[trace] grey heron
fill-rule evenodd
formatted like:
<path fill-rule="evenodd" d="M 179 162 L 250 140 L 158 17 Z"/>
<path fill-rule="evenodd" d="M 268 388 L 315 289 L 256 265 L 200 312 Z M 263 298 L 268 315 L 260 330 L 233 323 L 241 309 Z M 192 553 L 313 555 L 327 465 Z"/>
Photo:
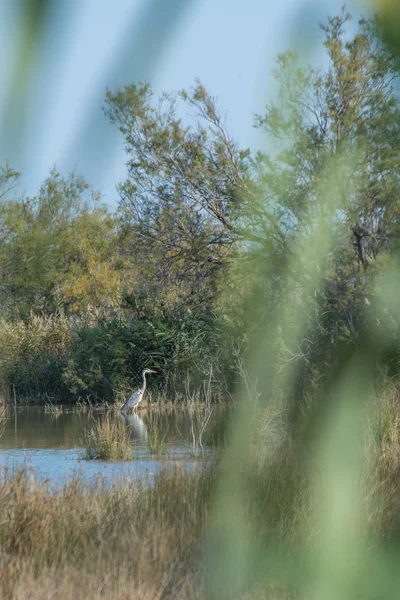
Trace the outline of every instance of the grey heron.
<path fill-rule="evenodd" d="M 141 388 L 133 393 L 132 393 L 121 407 L 120 410 L 123 411 L 132 408 L 136 410 L 138 405 L 142 399 L 146 388 L 146 374 L 157 372 L 149 368 L 145 368 L 142 373 L 143 380 L 143 384 Z"/>

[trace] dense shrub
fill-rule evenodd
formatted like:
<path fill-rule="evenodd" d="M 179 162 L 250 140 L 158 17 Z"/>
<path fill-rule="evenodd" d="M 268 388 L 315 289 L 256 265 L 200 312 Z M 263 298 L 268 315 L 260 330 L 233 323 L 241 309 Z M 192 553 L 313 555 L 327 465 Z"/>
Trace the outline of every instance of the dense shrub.
<path fill-rule="evenodd" d="M 140 372 L 146 365 L 157 369 L 157 376 L 151 380 L 157 388 L 171 393 L 184 391 L 187 373 L 191 373 L 191 385 L 199 387 L 211 368 L 220 376 L 215 392 L 221 394 L 225 377 L 218 337 L 213 323 L 194 319 L 188 322 L 161 318 L 156 321 L 143 320 L 124 316 L 108 319 L 102 317 L 92 324 L 86 324 L 76 330 L 71 342 L 70 357 L 63 372 L 63 380 L 73 394 L 90 394 L 102 399 L 110 399 L 120 389 L 128 388 L 139 381 Z"/>
<path fill-rule="evenodd" d="M 0 376 L 20 396 L 39 397 L 43 395 L 56 395 L 64 401 L 87 397 L 100 401 L 113 401 L 120 392 L 125 392 L 140 382 L 140 372 L 146 366 L 152 366 L 158 371 L 151 384 L 174 398 L 174 393 L 183 394 L 187 386 L 200 388 L 212 369 L 215 396 L 222 396 L 229 377 L 226 359 L 223 355 L 222 333 L 214 319 L 202 320 L 194 318 L 187 320 L 159 318 L 156 322 L 124 315 L 102 316 L 87 315 L 83 318 L 49 317 L 33 317 L 28 321 L 0 322 L 0 343 L 3 349 L 0 358 Z M 190 381 L 186 380 L 190 371 Z"/>

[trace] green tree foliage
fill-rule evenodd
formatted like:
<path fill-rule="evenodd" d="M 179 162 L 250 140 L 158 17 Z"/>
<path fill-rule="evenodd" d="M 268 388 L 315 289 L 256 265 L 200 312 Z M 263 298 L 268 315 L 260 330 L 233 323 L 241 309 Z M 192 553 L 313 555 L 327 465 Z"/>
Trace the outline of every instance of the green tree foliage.
<path fill-rule="evenodd" d="M 318 344 L 309 343 L 299 351 L 299 355 L 320 354 L 322 342 L 328 346 L 339 340 L 355 342 L 358 338 L 362 320 L 376 290 L 371 282 L 396 243 L 400 208 L 399 184 L 400 162 L 400 112 L 396 89 L 399 73 L 398 63 L 380 40 L 377 20 L 360 19 L 357 32 L 351 37 L 345 27 L 352 19 L 344 8 L 340 15 L 329 19 L 322 28 L 325 34 L 324 46 L 328 61 L 327 67 L 318 68 L 304 67 L 294 52 L 279 55 L 275 75 L 279 83 L 279 94 L 276 102 L 267 107 L 265 114 L 257 117 L 256 126 L 265 129 L 276 150 L 272 157 L 260 154 L 253 160 L 263 203 L 259 217 L 269 223 L 272 217 L 279 232 L 274 243 L 260 250 L 267 260 L 279 256 L 278 264 L 288 264 L 293 297 L 307 305 Z M 290 257 L 292 250 L 310 244 L 313 239 L 319 240 L 314 252 L 305 256 L 300 269 L 290 272 Z M 324 244 L 316 229 L 322 222 L 337 242 L 324 263 L 318 263 Z M 310 275 L 318 265 L 321 275 L 321 284 L 317 293 L 303 298 Z M 284 280 L 278 276 L 274 282 L 282 286 Z"/>
<path fill-rule="evenodd" d="M 85 308 L 89 305 L 112 305 L 118 296 L 119 278 L 114 268 L 115 260 L 116 222 L 96 201 L 96 195 L 90 193 L 89 187 L 83 179 L 72 174 L 65 180 L 55 170 L 43 184 L 36 197 L 2 201 L 0 208 L 0 267 L 2 276 L 1 295 L 3 305 L 25 317 L 32 311 L 50 313 L 62 308 L 72 311 Z"/>
<path fill-rule="evenodd" d="M 243 191 L 247 186 L 249 164 L 247 152 L 241 151 L 229 135 L 213 99 L 199 82 L 192 90 L 175 95 L 164 95 L 155 103 L 150 85 L 131 85 L 114 93 L 108 91 L 106 98 L 106 113 L 112 122 L 117 124 L 125 139 L 128 158 L 128 179 L 120 185 L 123 250 L 129 262 L 134 259 L 135 267 L 127 281 L 126 296 L 137 296 L 141 293 L 150 298 L 154 307 L 154 298 L 160 299 L 158 305 L 168 311 L 172 307 L 187 310 L 209 303 L 218 291 L 218 273 L 236 249 L 235 245 L 242 227 L 240 221 L 246 196 Z M 176 115 L 178 105 L 182 114 L 183 107 L 192 110 L 192 117 L 188 124 Z"/>
<path fill-rule="evenodd" d="M 4 167 L 0 167 L 0 200 L 5 200 L 7 197 L 15 187 L 18 180 L 20 174 L 16 171 L 11 168 L 7 165 Z"/>

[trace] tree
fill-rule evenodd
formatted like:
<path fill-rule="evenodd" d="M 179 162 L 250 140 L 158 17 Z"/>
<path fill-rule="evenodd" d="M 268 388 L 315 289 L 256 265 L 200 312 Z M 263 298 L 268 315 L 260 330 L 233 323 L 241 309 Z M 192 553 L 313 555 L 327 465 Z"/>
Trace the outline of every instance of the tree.
<path fill-rule="evenodd" d="M 5 200 L 6 198 L 11 192 L 15 187 L 19 178 L 20 173 L 11 168 L 10 168 L 7 163 L 5 167 L 0 167 L 0 200 Z"/>
<path fill-rule="evenodd" d="M 116 258 L 116 222 L 103 207 L 97 205 L 97 196 L 93 194 L 84 180 L 73 173 L 65 180 L 54 169 L 35 197 L 4 201 L 0 208 L 0 266 L 2 277 L 1 295 L 3 304 L 24 317 L 32 311 L 50 313 L 59 308 L 70 310 L 84 309 L 90 304 L 112 303 L 118 293 L 119 278 L 115 270 Z"/>
<path fill-rule="evenodd" d="M 400 173 L 400 113 L 396 89 L 400 68 L 389 50 L 381 43 L 378 20 L 360 18 L 357 33 L 351 38 L 344 29 L 351 18 L 344 8 L 340 15 L 329 19 L 322 28 L 325 33 L 324 46 L 330 63 L 326 69 L 303 68 L 294 52 L 288 52 L 278 57 L 276 76 L 280 85 L 279 97 L 256 121 L 256 126 L 267 131 L 277 150 L 273 158 L 260 154 L 255 158 L 254 167 L 258 174 L 258 187 L 263 191 L 265 220 L 269 219 L 273 210 L 285 243 L 279 250 L 286 259 L 294 243 L 309 242 L 322 218 L 333 233 L 337 245 L 328 252 L 327 262 L 321 266 L 323 275 L 317 296 L 320 324 L 327 338 L 357 340 L 366 295 L 372 294 L 371 279 L 386 255 L 392 251 L 397 237 L 400 209 L 399 181 Z M 315 265 L 304 263 L 292 276 L 300 292 Z M 318 251 L 311 260 L 318 260 Z M 316 300 L 308 297 L 311 306 Z"/>
<path fill-rule="evenodd" d="M 214 100 L 199 82 L 190 92 L 183 91 L 177 95 L 163 95 L 156 104 L 149 84 L 131 85 L 114 93 L 107 91 L 105 112 L 112 122 L 117 124 L 126 141 L 128 177 L 120 186 L 120 211 L 123 223 L 121 240 L 125 255 L 130 263 L 135 262 L 133 270 L 127 280 L 126 296 L 150 296 L 153 307 L 155 298 L 159 306 L 189 309 L 207 304 L 217 293 L 218 274 L 234 250 L 242 229 L 243 201 L 245 197 L 241 192 L 247 187 L 248 153 L 240 150 L 227 132 L 224 121 L 218 112 Z M 195 112 L 193 121 L 186 126 L 177 115 L 178 101 Z"/>

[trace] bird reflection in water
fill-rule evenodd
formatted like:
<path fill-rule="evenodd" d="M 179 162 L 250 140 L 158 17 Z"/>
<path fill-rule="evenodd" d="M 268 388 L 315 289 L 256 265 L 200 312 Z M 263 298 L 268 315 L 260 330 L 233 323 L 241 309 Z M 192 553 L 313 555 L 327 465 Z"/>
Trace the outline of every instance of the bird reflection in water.
<path fill-rule="evenodd" d="M 132 434 L 132 439 L 137 442 L 141 442 L 146 441 L 147 437 L 147 429 L 145 424 L 141 418 L 135 413 L 131 414 L 120 413 L 123 420 L 128 424 Z"/>

